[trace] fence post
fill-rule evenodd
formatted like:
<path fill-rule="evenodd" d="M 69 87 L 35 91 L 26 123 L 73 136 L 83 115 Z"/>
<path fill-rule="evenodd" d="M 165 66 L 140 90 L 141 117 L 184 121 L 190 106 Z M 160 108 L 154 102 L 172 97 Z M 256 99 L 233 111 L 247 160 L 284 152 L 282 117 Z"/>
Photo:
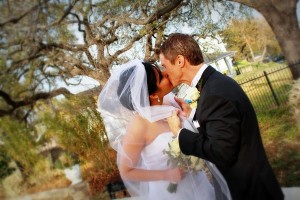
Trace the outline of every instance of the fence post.
<path fill-rule="evenodd" d="M 277 97 L 274 90 L 268 77 L 266 71 L 263 71 L 264 75 L 265 76 L 270 89 L 272 93 L 274 99 L 278 107 L 280 106 L 278 105 L 280 105 Z"/>

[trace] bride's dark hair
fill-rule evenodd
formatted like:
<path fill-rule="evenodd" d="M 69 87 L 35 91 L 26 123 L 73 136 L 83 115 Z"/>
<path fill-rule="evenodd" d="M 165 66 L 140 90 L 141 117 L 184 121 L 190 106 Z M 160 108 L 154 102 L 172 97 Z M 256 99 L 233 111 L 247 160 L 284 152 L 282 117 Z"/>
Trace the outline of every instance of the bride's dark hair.
<path fill-rule="evenodd" d="M 117 92 L 120 101 L 123 106 L 130 110 L 134 110 L 134 108 L 132 104 L 132 99 L 131 94 L 130 87 L 126 87 L 126 89 L 124 89 L 125 85 L 135 68 L 133 67 L 125 71 L 121 74 L 119 79 L 120 81 L 120 83 L 118 87 Z M 162 76 L 158 67 L 155 65 L 151 63 L 147 62 L 142 62 L 145 68 L 147 79 L 147 83 L 148 91 L 149 95 L 153 94 L 157 89 L 157 87 L 156 82 L 157 82 L 155 73 L 154 68 L 158 69 L 160 78 Z"/>

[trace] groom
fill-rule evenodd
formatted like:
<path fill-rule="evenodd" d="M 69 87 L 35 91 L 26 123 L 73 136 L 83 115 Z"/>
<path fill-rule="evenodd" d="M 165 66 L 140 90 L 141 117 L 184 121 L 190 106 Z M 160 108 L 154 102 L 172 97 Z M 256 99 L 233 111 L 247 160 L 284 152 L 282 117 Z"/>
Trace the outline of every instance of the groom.
<path fill-rule="evenodd" d="M 191 36 L 178 33 L 170 35 L 166 41 L 162 44 L 159 54 L 161 64 L 164 68 L 173 86 L 177 86 L 182 83 L 197 87 L 200 92 L 194 119 L 200 126 L 198 129 L 199 133 L 195 133 L 186 129 L 181 129 L 180 121 L 176 112 L 168 121 L 174 135 L 178 135 L 179 142 L 181 151 L 185 154 L 192 155 L 205 159 L 215 164 L 226 180 L 233 200 L 257 200 L 276 199 L 280 200 L 284 198 L 280 187 L 268 162 L 261 138 L 255 111 L 246 95 L 239 85 L 231 78 L 221 74 L 212 67 L 204 64 L 202 53 L 198 44 Z M 183 101 L 177 99 L 184 109 L 185 105 Z"/>

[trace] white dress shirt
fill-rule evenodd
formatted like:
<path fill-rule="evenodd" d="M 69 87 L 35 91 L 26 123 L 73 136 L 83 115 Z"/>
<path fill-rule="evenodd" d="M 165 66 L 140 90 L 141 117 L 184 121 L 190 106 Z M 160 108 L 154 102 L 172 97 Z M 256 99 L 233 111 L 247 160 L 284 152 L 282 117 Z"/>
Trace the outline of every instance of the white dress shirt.
<path fill-rule="evenodd" d="M 200 80 L 203 74 L 203 73 L 208 66 L 207 64 L 203 64 L 200 68 L 199 70 L 193 79 L 190 86 L 193 87 L 195 87 Z M 193 108 L 190 114 L 188 119 L 192 122 L 196 111 L 196 108 Z M 197 121 L 195 125 L 195 122 L 194 124 L 197 129 L 199 126 L 198 122 Z M 182 128 L 181 128 L 178 133 L 177 136 L 178 137 Z"/>

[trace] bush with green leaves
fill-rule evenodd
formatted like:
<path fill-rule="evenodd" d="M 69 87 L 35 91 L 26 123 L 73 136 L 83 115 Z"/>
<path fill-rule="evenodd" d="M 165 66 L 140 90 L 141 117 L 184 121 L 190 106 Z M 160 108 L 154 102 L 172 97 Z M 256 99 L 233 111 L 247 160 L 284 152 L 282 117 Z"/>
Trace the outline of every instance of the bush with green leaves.
<path fill-rule="evenodd" d="M 76 164 L 79 164 L 80 163 L 76 155 L 74 154 L 69 153 L 67 152 L 63 152 L 55 162 L 54 165 L 57 168 L 62 169 L 69 168 Z"/>
<path fill-rule="evenodd" d="M 23 178 L 26 180 L 32 173 L 32 168 L 38 160 L 42 158 L 37 150 L 37 144 L 34 139 L 33 134 L 33 129 L 27 124 L 15 120 L 9 117 L 2 117 L 0 120 L 1 129 L 0 130 L 0 139 L 3 143 L 2 147 L 4 148 L 7 154 L 16 164 L 22 174 Z"/>
<path fill-rule="evenodd" d="M 6 151 L 5 150 L 3 145 L 0 145 L 0 181 L 2 180 L 13 173 L 15 170 L 15 168 L 11 167 L 10 167 L 9 163 L 10 165 L 11 160 L 9 156 L 8 156 Z"/>
<path fill-rule="evenodd" d="M 45 136 L 49 139 L 54 138 L 57 142 L 65 151 L 77 155 L 81 165 L 81 168 L 88 168 L 88 170 L 82 170 L 83 178 L 92 184 L 91 188 L 96 187 L 96 190 L 101 190 L 114 176 L 118 176 L 118 170 L 116 164 L 116 155 L 114 151 L 110 146 L 107 137 L 104 124 L 103 123 L 100 114 L 96 109 L 94 99 L 84 96 L 75 96 L 70 98 L 52 101 L 52 107 L 45 104 L 40 106 L 41 113 L 40 114 L 41 120 L 45 129 Z M 62 167 L 61 160 L 54 164 L 58 167 Z"/>

